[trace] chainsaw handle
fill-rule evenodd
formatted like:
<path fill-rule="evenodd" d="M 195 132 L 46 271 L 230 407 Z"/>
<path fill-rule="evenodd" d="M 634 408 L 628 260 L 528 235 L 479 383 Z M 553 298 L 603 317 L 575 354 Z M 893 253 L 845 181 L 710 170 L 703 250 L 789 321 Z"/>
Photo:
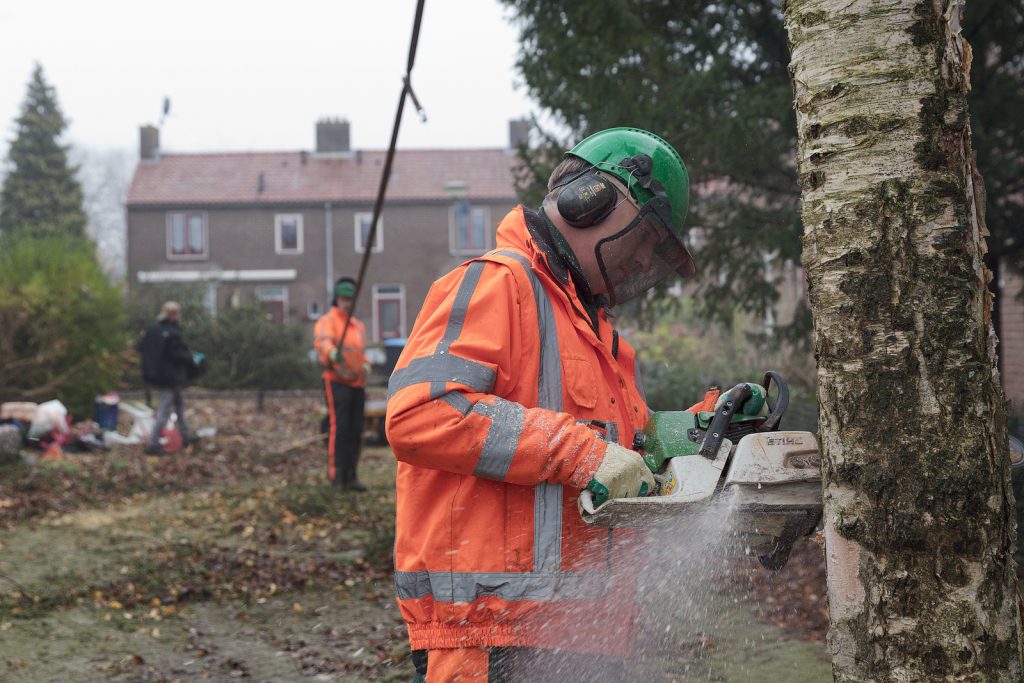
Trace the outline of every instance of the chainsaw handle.
<path fill-rule="evenodd" d="M 789 399 L 788 385 L 777 372 L 769 370 L 765 373 L 762 385 L 765 390 L 765 400 L 770 412 L 766 419 L 755 431 L 759 432 L 766 432 L 778 430 L 783 415 L 788 407 Z M 778 388 L 778 399 L 773 406 L 769 396 L 769 389 L 773 382 Z"/>
<path fill-rule="evenodd" d="M 715 459 L 733 415 L 752 395 L 752 391 L 747 383 L 741 383 L 730 389 L 716 409 L 714 416 L 711 420 L 698 453 L 707 459 Z"/>

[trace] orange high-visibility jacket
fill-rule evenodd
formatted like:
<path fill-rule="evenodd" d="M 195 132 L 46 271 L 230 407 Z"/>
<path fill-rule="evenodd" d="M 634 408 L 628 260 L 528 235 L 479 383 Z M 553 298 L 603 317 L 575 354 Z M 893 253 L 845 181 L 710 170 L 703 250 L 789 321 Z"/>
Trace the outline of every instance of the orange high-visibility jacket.
<path fill-rule="evenodd" d="M 330 310 L 319 318 L 314 328 L 314 345 L 320 362 L 324 369 L 322 376 L 324 380 L 342 383 L 354 387 L 364 387 L 366 383 L 364 366 L 366 362 L 365 353 L 365 325 L 357 318 L 353 318 L 346 333 L 345 326 L 348 316 L 334 305 Z M 340 363 L 332 364 L 329 358 L 330 351 L 341 346 L 341 336 L 344 331 L 346 337 L 344 347 L 340 349 Z"/>
<path fill-rule="evenodd" d="M 603 310 L 596 333 L 572 283 L 557 279 L 528 230 L 521 205 L 508 214 L 498 227 L 496 250 L 461 266 L 434 283 L 389 383 L 386 433 L 397 458 L 396 591 L 413 650 L 481 646 L 531 646 L 625 654 L 633 642 L 635 567 L 628 567 L 639 551 L 637 531 L 589 527 L 581 520 L 576 501 L 602 460 L 609 437 L 628 447 L 648 413 L 634 367 L 635 351 L 616 336 Z"/>

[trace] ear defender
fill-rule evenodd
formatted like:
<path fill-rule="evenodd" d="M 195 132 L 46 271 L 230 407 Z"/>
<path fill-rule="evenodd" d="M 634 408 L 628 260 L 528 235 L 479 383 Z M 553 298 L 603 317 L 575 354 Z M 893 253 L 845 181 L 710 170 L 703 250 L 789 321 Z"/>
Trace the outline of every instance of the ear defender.
<path fill-rule="evenodd" d="M 585 228 L 597 224 L 610 214 L 618 203 L 618 193 L 610 181 L 591 170 L 567 184 L 558 197 L 557 208 L 562 218 L 570 225 L 577 228 Z"/>

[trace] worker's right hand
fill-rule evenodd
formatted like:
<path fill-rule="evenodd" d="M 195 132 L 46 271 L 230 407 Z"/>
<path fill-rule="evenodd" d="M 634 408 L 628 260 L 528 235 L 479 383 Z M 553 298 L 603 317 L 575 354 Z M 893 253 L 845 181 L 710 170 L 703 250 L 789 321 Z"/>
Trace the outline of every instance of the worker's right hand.
<path fill-rule="evenodd" d="M 330 350 L 328 354 L 328 360 L 332 363 L 337 365 L 340 361 L 340 350 L 335 347 Z"/>
<path fill-rule="evenodd" d="M 639 454 L 616 443 L 609 443 L 603 460 L 586 488 L 591 494 L 593 507 L 598 507 L 608 500 L 616 498 L 629 498 L 647 495 L 655 486 L 655 481 L 651 472 Z"/>

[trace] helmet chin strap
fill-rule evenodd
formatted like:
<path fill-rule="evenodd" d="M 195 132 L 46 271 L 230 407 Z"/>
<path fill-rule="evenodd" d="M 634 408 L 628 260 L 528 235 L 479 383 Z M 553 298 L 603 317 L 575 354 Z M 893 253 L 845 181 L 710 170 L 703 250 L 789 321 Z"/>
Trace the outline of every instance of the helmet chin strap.
<path fill-rule="evenodd" d="M 618 301 L 618 288 L 626 282 L 614 282 L 608 269 L 610 265 L 617 265 L 622 269 L 622 264 L 610 264 L 606 263 L 602 249 L 606 245 L 621 240 L 629 239 L 629 234 L 640 228 L 643 222 L 657 215 L 657 208 L 650 203 L 640 209 L 637 214 L 625 227 L 613 234 L 600 239 L 594 246 L 594 250 L 596 261 L 607 291 L 611 307 L 625 301 Z"/>
<path fill-rule="evenodd" d="M 616 299 L 616 285 L 611 279 L 601 249 L 607 243 L 625 236 L 629 231 L 633 229 L 639 224 L 643 217 L 639 216 L 622 230 L 608 237 L 603 238 L 596 243 L 594 247 L 594 254 L 612 306 L 615 306 L 618 302 Z"/>
<path fill-rule="evenodd" d="M 580 291 L 581 298 L 588 302 L 594 299 L 593 291 L 590 283 L 583 271 L 578 259 L 571 246 L 559 230 L 550 220 L 546 214 L 543 205 L 538 212 L 546 227 L 551 243 L 557 254 L 563 261 Z"/>

